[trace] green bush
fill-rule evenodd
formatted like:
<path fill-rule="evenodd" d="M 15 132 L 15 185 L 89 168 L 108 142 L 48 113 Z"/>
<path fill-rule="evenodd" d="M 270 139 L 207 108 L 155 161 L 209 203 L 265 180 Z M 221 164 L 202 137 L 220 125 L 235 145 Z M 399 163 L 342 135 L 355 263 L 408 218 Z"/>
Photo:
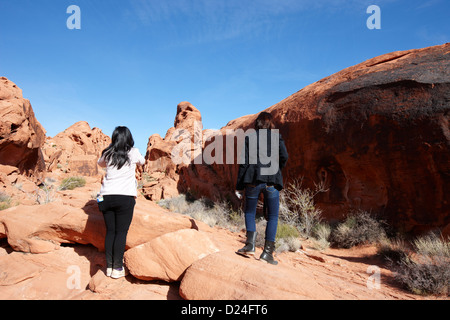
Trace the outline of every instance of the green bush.
<path fill-rule="evenodd" d="M 296 238 L 300 236 L 300 234 L 296 227 L 292 225 L 284 223 L 279 223 L 277 228 L 276 239 L 281 239 L 292 238 L 290 237 Z"/>
<path fill-rule="evenodd" d="M 63 180 L 59 188 L 61 190 L 73 190 L 76 188 L 85 186 L 86 182 L 85 178 L 81 177 L 70 177 Z"/>
<path fill-rule="evenodd" d="M 301 242 L 299 238 L 300 234 L 296 227 L 290 224 L 283 223 L 279 223 L 278 225 L 276 237 L 276 251 L 279 252 L 289 251 L 294 252 L 298 250 L 301 246 Z"/>

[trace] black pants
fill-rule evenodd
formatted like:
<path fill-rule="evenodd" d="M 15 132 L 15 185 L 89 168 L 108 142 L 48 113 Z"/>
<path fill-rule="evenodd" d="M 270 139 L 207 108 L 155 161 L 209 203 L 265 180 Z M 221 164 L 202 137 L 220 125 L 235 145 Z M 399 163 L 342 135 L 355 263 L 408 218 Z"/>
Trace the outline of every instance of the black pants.
<path fill-rule="evenodd" d="M 103 214 L 106 227 L 105 248 L 107 267 L 110 268 L 121 268 L 123 265 L 123 259 L 126 243 L 127 234 L 133 217 L 134 207 L 136 202 L 134 196 L 114 195 L 105 195 L 103 202 L 98 205 Z"/>

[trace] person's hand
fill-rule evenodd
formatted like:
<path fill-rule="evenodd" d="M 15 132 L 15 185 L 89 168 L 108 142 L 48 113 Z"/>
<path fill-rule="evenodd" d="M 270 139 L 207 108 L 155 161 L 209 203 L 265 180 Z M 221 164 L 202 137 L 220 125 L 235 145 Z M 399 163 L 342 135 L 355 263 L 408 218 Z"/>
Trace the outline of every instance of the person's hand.
<path fill-rule="evenodd" d="M 235 194 L 240 201 L 243 197 L 242 191 L 238 190 L 237 191 L 236 189 Z"/>

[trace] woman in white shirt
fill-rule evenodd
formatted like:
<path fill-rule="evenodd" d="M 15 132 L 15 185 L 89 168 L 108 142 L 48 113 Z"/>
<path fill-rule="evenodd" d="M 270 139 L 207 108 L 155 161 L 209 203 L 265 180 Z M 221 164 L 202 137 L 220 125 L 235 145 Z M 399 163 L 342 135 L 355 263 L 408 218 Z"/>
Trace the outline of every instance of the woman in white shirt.
<path fill-rule="evenodd" d="M 126 127 L 121 126 L 116 128 L 112 135 L 112 144 L 103 151 L 98 163 L 102 167 L 106 167 L 106 175 L 103 179 L 99 196 L 97 200 L 100 210 L 103 214 L 106 226 L 105 248 L 107 267 L 107 275 L 113 278 L 119 278 L 125 276 L 125 269 L 123 266 L 123 257 L 125 249 L 127 235 L 133 216 L 135 201 L 137 194 L 137 182 L 135 176 L 136 165 L 143 165 L 145 160 L 137 148 L 134 148 L 134 141 L 130 130 Z"/>

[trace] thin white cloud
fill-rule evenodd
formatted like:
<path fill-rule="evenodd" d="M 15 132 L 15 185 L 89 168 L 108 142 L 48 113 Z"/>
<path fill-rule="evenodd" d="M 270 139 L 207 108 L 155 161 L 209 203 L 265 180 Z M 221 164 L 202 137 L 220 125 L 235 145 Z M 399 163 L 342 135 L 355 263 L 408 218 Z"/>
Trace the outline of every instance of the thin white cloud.
<path fill-rule="evenodd" d="M 277 18 L 283 15 L 289 15 L 322 8 L 328 10 L 342 10 L 346 8 L 353 7 L 362 1 L 355 0 L 251 0 L 137 0 L 129 0 L 139 21 L 146 26 L 150 26 L 163 23 L 168 30 L 180 30 L 185 22 L 186 28 L 190 28 L 190 38 L 182 40 L 186 42 L 194 42 L 198 43 L 231 39 L 246 35 L 253 36 L 263 34 L 277 25 Z"/>
<path fill-rule="evenodd" d="M 429 1 L 424 1 L 415 9 L 419 10 L 434 6 L 437 4 L 439 4 L 443 1 L 441 0 L 427 0 Z"/>

